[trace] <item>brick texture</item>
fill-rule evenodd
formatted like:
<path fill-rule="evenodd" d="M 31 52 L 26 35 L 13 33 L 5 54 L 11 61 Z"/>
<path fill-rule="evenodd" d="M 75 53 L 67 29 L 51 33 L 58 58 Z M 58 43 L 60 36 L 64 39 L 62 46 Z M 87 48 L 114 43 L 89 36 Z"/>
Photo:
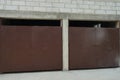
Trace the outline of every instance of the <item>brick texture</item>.
<path fill-rule="evenodd" d="M 117 2 L 110 0 L 112 1 L 97 0 L 99 1 L 95 0 L 0 0 L 0 10 L 16 10 L 31 11 L 49 12 L 56 12 L 71 13 L 75 13 L 90 14 L 106 14 L 111 15 L 111 14 L 115 15 L 119 15 L 120 13 L 120 1 L 118 2 Z"/>

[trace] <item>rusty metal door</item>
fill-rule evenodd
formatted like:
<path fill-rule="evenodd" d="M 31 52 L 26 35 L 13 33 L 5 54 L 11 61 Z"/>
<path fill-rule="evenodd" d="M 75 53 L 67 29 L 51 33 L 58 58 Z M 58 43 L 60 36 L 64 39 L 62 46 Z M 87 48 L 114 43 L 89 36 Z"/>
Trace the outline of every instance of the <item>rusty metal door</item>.
<path fill-rule="evenodd" d="M 69 59 L 70 57 L 69 61 L 69 65 L 70 67 L 68 68 L 72 69 L 89 68 L 95 68 L 110 67 L 114 67 L 118 66 L 118 61 L 119 45 L 119 33 L 118 29 L 110 28 L 112 29 L 108 28 L 86 28 L 74 27 L 70 27 L 69 30 L 69 48 L 70 46 L 69 51 L 70 52 Z"/>
<path fill-rule="evenodd" d="M 61 27 L 54 27 L 30 26 L 3 26 L 3 30 L 1 32 L 1 45 L 1 49 L 0 54 L 2 54 L 2 60 L 1 58 L 2 64 L 2 72 L 12 72 L 25 71 L 29 71 L 54 70 L 61 70 L 62 68 L 62 32 Z"/>

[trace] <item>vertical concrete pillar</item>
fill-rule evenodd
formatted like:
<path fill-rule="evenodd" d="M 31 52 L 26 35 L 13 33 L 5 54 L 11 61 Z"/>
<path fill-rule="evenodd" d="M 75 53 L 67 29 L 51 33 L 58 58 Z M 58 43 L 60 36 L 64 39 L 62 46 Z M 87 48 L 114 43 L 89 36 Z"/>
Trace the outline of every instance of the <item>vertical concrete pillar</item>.
<path fill-rule="evenodd" d="M 116 28 L 120 28 L 120 22 L 118 20 L 116 23 Z"/>
<path fill-rule="evenodd" d="M 62 34 L 63 38 L 62 36 L 63 42 L 63 71 L 65 71 L 69 70 L 69 54 L 68 41 L 68 32 L 69 22 L 67 18 L 65 19 L 63 19 L 62 22 Z"/>

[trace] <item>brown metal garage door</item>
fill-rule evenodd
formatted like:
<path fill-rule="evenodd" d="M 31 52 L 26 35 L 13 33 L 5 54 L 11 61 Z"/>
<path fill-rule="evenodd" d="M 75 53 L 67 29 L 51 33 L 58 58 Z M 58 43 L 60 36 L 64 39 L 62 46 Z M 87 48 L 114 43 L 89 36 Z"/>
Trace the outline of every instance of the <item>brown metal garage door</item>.
<path fill-rule="evenodd" d="M 69 51 L 70 52 L 69 59 L 70 57 L 69 61 L 69 65 L 70 67 L 68 68 L 72 69 L 89 68 L 93 68 L 110 67 L 114 67 L 118 66 L 118 59 L 119 47 L 119 43 L 118 45 L 119 41 L 119 30 L 114 28 L 86 28 L 74 27 L 70 27 L 69 30 L 69 48 L 70 46 Z"/>
<path fill-rule="evenodd" d="M 61 27 L 54 27 L 30 26 L 3 26 L 0 28 L 2 28 L 0 32 L 0 48 L 1 62 L 2 68 L 0 68 L 1 71 L 0 72 L 11 72 L 24 71 L 28 71 L 45 70 L 61 70 L 62 68 L 62 32 Z"/>

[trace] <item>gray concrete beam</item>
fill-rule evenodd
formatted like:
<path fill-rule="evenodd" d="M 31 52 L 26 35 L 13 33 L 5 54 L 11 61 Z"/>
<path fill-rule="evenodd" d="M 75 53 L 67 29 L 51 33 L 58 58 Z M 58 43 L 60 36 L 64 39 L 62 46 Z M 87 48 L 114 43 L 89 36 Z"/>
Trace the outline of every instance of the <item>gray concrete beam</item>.
<path fill-rule="evenodd" d="M 51 19 L 49 20 L 55 19 L 59 20 L 62 19 L 67 18 L 71 20 L 86 20 L 101 21 L 119 21 L 120 20 L 120 16 L 118 15 L 103 15 L 89 14 L 82 14 L 68 13 L 54 13 L 48 12 L 50 13 L 46 12 L 42 12 L 28 11 L 13 11 L 9 10 L 11 11 L 7 10 L 0 10 L 0 17 L 3 18 L 9 18 L 24 19 Z"/>

